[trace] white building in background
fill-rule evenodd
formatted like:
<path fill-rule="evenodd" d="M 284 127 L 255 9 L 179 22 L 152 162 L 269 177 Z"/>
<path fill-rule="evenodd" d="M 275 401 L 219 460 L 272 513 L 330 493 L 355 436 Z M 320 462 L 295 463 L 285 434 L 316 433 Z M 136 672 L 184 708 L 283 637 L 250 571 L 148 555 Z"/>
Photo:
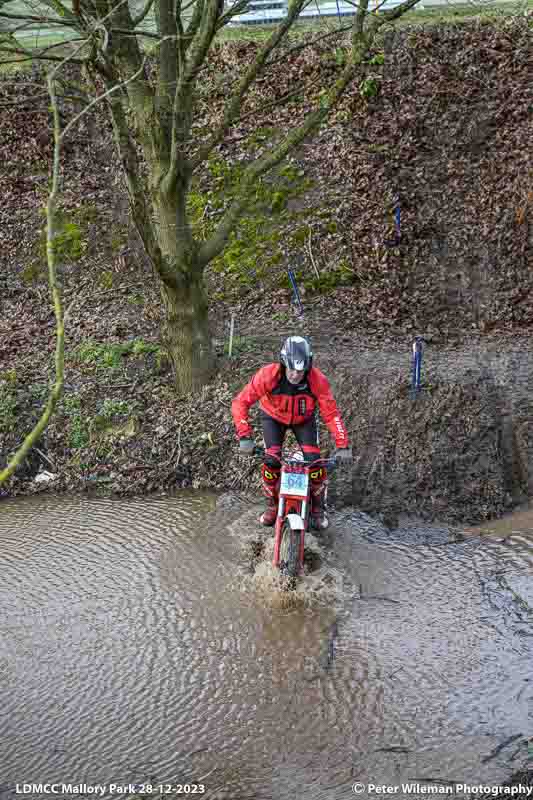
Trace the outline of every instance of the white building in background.
<path fill-rule="evenodd" d="M 236 16 L 231 24 L 264 24 L 276 22 L 287 16 L 288 0 L 252 0 L 247 12 Z M 357 0 L 350 2 L 346 0 L 327 0 L 323 2 L 316 0 L 311 0 L 301 13 L 299 18 L 339 17 L 355 15 L 357 8 Z M 421 0 L 413 10 L 431 7 L 438 7 L 471 4 L 473 15 L 480 9 L 514 2 L 517 6 L 522 5 L 516 0 Z M 402 0 L 369 0 L 369 10 L 373 11 L 381 9 L 386 10 L 401 4 Z M 228 6 L 232 5 L 235 0 L 226 0 Z"/>
<path fill-rule="evenodd" d="M 250 3 L 249 10 L 242 14 L 235 16 L 231 24 L 265 24 L 277 22 L 287 16 L 288 10 L 288 0 L 254 0 Z M 298 19 L 316 19 L 322 17 L 339 17 L 356 15 L 357 3 L 344 0 L 327 0 L 327 2 L 318 2 L 318 0 L 312 0 L 300 14 Z M 392 8 L 400 4 L 403 0 L 369 0 L 369 10 L 373 11 L 381 8 L 385 10 Z M 424 3 L 420 2 L 416 8 L 424 8 Z M 233 2 L 227 3 L 230 7 Z"/>

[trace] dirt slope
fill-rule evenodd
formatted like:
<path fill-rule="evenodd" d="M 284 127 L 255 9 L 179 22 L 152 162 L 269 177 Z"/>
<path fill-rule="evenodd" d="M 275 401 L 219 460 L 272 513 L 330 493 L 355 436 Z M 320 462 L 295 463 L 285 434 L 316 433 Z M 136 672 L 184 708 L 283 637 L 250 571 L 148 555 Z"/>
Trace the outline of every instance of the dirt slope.
<path fill-rule="evenodd" d="M 199 398 L 175 398 L 164 354 L 159 350 L 157 283 L 128 225 L 120 180 L 111 167 L 110 131 L 92 116 L 69 138 L 66 171 L 63 285 L 69 311 L 65 402 L 27 466 L 1 492 L 4 496 L 42 490 L 32 479 L 42 466 L 58 475 L 51 488 L 126 494 L 188 486 L 256 491 L 258 469 L 237 457 L 229 408 L 232 396 L 264 361 L 275 358 L 283 335 L 296 330 L 312 336 L 318 364 L 331 379 L 354 443 L 355 464 L 340 494 L 367 510 L 474 521 L 500 513 L 531 494 L 531 449 L 527 432 L 533 389 L 528 331 L 532 320 L 531 248 L 532 244 L 531 157 L 526 143 L 531 137 L 530 31 L 525 20 L 511 20 L 496 27 L 477 25 L 432 31 L 408 30 L 385 42 L 385 63 L 367 67 L 365 79 L 376 80 L 376 95 L 364 98 L 355 85 L 319 139 L 302 149 L 298 165 L 313 181 L 307 196 L 297 202 L 312 233 L 311 253 L 322 279 L 304 292 L 305 319 L 294 317 L 283 271 L 300 255 L 301 283 L 313 273 L 310 251 L 287 234 L 282 237 L 284 257 L 266 278 L 238 286 L 224 299 L 211 300 L 214 332 L 220 356 L 220 373 Z M 52 373 L 53 315 L 48 304 L 40 235 L 50 153 L 45 100 L 21 80 L 0 86 L 1 99 L 17 99 L 18 105 L 0 118 L 1 185 L 0 232 L 0 451 L 2 464 L 39 412 Z M 259 123 L 280 126 L 302 114 L 316 89 L 339 68 L 333 46 L 295 56 L 271 78 L 271 88 L 281 96 L 297 73 L 307 76 L 305 101 L 262 114 Z M 429 334 L 423 373 L 426 391 L 415 404 L 408 395 L 412 333 Z M 220 49 L 218 67 L 229 75 L 252 55 L 254 45 Z M 398 247 L 384 246 L 392 234 L 391 204 L 394 193 L 400 193 L 403 236 Z M 239 338 L 232 361 L 223 355 L 230 311 L 235 311 Z M 221 155 L 231 163 L 239 156 L 244 127 Z M 264 108 L 264 84 L 249 98 L 247 111 Z M 303 225 L 288 215 L 279 221 L 288 232 Z M 220 274 L 207 275 L 212 298 L 219 289 Z M 340 270 L 343 285 L 334 286 Z"/>

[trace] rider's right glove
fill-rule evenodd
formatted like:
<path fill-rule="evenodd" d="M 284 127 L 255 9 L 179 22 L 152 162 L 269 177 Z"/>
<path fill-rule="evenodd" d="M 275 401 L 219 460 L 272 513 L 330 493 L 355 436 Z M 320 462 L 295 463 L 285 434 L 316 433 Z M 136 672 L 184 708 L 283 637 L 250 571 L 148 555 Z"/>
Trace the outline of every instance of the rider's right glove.
<path fill-rule="evenodd" d="M 255 447 L 255 442 L 248 438 L 241 438 L 239 441 L 239 453 L 246 455 L 253 455 Z"/>
<path fill-rule="evenodd" d="M 347 447 L 345 448 L 341 448 L 336 450 L 335 455 L 339 463 L 351 463 L 353 459 L 352 452 L 352 447 Z"/>

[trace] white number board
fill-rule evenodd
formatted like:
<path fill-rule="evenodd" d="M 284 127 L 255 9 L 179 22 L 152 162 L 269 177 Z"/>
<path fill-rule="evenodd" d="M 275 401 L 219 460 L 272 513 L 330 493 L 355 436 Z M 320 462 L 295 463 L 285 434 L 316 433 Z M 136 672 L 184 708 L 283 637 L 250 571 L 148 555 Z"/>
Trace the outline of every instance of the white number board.
<path fill-rule="evenodd" d="M 283 471 L 282 473 L 280 490 L 282 495 L 287 494 L 304 498 L 307 496 L 308 480 L 308 475 L 304 473 L 292 473 Z"/>

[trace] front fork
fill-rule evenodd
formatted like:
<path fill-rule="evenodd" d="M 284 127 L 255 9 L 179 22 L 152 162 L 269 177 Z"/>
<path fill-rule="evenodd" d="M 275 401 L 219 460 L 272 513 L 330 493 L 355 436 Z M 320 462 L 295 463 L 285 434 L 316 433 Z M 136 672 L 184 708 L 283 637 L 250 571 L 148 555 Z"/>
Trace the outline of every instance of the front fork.
<path fill-rule="evenodd" d="M 279 555 L 281 540 L 281 533 L 285 515 L 286 501 L 285 497 L 280 496 L 278 504 L 278 513 L 275 525 L 275 537 L 273 563 L 274 567 L 279 568 Z M 304 543 L 305 533 L 308 528 L 308 519 L 309 497 L 308 499 L 299 502 L 299 506 L 291 510 L 292 513 L 298 513 L 304 521 L 304 527 L 300 541 L 300 563 L 303 564 L 304 556 Z"/>

